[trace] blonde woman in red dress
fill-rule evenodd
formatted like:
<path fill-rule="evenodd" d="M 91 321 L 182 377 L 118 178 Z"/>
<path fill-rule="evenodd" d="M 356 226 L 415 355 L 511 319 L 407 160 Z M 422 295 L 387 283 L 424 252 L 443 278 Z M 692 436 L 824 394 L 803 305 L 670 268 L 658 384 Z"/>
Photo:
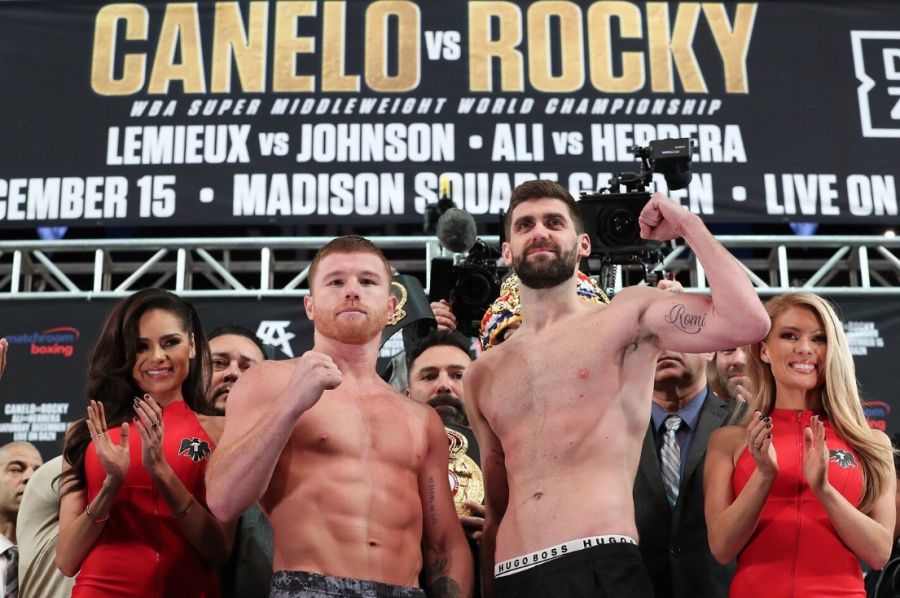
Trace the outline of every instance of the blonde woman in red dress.
<path fill-rule="evenodd" d="M 859 559 L 878 570 L 890 556 L 895 519 L 895 479 L 890 441 L 884 433 L 868 428 L 861 406 L 853 361 L 843 329 L 831 305 L 813 293 L 797 292 L 775 297 L 765 305 L 773 323 L 766 339 L 752 345 L 748 357 L 749 378 L 756 392 L 744 425 L 718 429 L 709 440 L 705 469 L 705 508 L 711 553 L 723 564 L 737 557 L 737 570 L 729 590 L 732 598 L 765 596 L 792 597 L 865 597 Z"/>

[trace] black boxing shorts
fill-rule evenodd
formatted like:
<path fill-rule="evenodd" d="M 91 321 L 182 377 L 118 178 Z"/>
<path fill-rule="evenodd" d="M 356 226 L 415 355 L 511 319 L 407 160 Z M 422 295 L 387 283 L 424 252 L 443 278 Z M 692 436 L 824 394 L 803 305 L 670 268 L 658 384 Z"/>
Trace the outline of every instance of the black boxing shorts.
<path fill-rule="evenodd" d="M 401 586 L 396 586 L 372 581 L 347 578 L 339 578 L 298 571 L 278 571 L 273 574 L 269 598 L 333 598 L 337 597 L 356 598 L 427 598 L 423 589 Z"/>
<path fill-rule="evenodd" d="M 495 566 L 494 593 L 495 598 L 553 598 L 608 597 L 653 598 L 653 590 L 649 575 L 642 561 L 636 542 L 628 536 L 598 536 L 565 543 L 500 563 Z"/>

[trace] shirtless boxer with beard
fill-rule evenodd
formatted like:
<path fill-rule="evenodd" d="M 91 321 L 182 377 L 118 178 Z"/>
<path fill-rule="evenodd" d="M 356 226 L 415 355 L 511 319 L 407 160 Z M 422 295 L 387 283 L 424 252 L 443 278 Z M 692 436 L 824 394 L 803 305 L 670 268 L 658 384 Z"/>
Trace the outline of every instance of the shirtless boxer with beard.
<path fill-rule="evenodd" d="M 661 241 L 683 236 L 705 269 L 712 297 L 683 293 L 676 295 L 646 286 L 625 287 L 606 305 L 583 302 L 572 290 L 579 260 L 590 254 L 590 239 L 584 230 L 578 205 L 566 190 L 552 181 L 529 181 L 514 189 L 505 221 L 504 261 L 518 274 L 523 324 L 512 337 L 468 366 L 464 379 L 466 411 L 480 446 L 486 493 L 486 510 L 482 549 L 486 596 L 513 597 L 652 596 L 652 588 L 638 550 L 632 491 L 650 411 L 657 357 L 663 349 L 697 353 L 744 345 L 764 337 L 770 322 L 751 283 L 736 260 L 709 233 L 700 218 L 659 193 L 653 195 L 639 216 L 642 238 Z"/>

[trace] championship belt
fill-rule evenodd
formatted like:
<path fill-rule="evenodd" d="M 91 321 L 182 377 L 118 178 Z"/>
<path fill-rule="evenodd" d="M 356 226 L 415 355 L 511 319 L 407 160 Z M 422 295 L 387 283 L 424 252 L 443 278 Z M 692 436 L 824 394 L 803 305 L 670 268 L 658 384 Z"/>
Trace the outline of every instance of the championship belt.
<path fill-rule="evenodd" d="M 484 498 L 484 485 L 482 472 L 478 465 L 467 455 L 468 447 L 468 441 L 464 435 L 445 426 L 449 444 L 449 480 L 457 514 L 463 516 L 473 515 L 471 509 L 463 502 L 467 500 L 481 504 Z"/>

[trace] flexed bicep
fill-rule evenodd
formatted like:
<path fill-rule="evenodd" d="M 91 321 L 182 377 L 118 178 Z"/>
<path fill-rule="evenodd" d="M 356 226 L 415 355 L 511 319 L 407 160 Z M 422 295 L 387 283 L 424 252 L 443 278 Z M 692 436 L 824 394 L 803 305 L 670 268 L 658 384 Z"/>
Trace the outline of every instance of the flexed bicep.
<path fill-rule="evenodd" d="M 639 291 L 642 295 L 638 298 L 642 308 L 640 318 L 641 325 L 657 337 L 661 347 L 678 352 L 699 353 L 721 350 L 749 343 L 752 336 L 756 340 L 754 331 L 743 331 L 741 327 L 728 313 L 727 307 L 715 305 L 709 296 L 693 293 L 672 293 L 646 287 L 642 287 Z"/>

